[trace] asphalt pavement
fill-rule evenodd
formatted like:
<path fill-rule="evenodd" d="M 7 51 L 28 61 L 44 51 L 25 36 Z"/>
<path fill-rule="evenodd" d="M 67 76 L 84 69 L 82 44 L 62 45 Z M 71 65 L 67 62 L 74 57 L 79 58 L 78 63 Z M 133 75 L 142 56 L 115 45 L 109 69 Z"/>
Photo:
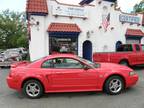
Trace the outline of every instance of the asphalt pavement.
<path fill-rule="evenodd" d="M 0 69 L 0 108 L 144 108 L 144 66 L 142 67 L 135 67 L 134 70 L 139 74 L 140 78 L 136 86 L 133 87 L 126 90 L 122 93 L 118 95 L 112 96 L 106 94 L 102 92 L 93 92 L 73 93 L 61 93 L 45 94 L 42 98 L 38 99 L 29 99 L 25 97 L 20 93 L 17 92 L 17 91 L 9 89 L 6 83 L 6 76 L 8 75 L 9 71 L 9 69 Z"/>

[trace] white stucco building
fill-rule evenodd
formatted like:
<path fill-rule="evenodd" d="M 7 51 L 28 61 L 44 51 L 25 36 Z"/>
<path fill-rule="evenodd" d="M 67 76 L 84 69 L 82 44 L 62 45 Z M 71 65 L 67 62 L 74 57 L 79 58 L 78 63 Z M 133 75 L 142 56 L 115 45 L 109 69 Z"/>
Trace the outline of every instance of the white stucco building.
<path fill-rule="evenodd" d="M 100 52 L 115 51 L 119 44 L 132 43 L 144 43 L 144 19 L 143 14 L 131 14 L 123 13 L 116 5 L 116 0 L 83 0 L 80 4 L 82 5 L 72 5 L 60 3 L 55 0 L 27 0 L 27 10 L 26 8 L 28 23 L 29 36 L 30 40 L 29 43 L 30 57 L 32 61 L 53 53 L 63 52 L 72 53 L 76 54 L 80 56 L 91 60 L 93 52 Z"/>

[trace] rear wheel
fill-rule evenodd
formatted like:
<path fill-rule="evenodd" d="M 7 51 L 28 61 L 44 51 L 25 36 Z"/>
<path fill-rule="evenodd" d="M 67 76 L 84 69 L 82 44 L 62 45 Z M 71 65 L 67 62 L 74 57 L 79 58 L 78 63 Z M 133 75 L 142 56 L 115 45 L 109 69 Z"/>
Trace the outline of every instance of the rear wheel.
<path fill-rule="evenodd" d="M 129 63 L 125 60 L 121 61 L 119 64 L 126 66 L 129 66 Z"/>
<path fill-rule="evenodd" d="M 119 76 L 113 76 L 111 77 L 105 82 L 104 89 L 107 94 L 114 95 L 121 93 L 121 92 L 124 88 L 124 83 L 123 79 Z"/>
<path fill-rule="evenodd" d="M 36 98 L 40 98 L 43 94 L 43 89 L 42 85 L 39 81 L 35 80 L 29 80 L 25 82 L 23 86 L 23 91 L 24 95 L 25 95 L 30 98 L 35 99 Z"/>

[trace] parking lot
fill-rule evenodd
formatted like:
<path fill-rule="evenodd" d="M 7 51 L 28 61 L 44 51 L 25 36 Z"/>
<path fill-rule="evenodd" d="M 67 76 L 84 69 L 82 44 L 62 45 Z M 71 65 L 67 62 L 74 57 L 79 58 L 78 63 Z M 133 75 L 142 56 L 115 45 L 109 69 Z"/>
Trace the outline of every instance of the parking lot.
<path fill-rule="evenodd" d="M 133 87 L 124 91 L 123 93 L 119 95 L 113 96 L 108 95 L 102 92 L 94 92 L 74 93 L 67 93 L 47 94 L 42 97 L 43 98 L 33 100 L 25 97 L 21 94 L 15 91 L 8 88 L 6 82 L 6 76 L 8 75 L 9 71 L 9 69 L 0 69 L 0 107 L 3 108 L 143 108 L 144 106 L 144 67 L 135 67 L 134 70 L 138 73 L 140 77 L 139 81 L 136 86 Z"/>

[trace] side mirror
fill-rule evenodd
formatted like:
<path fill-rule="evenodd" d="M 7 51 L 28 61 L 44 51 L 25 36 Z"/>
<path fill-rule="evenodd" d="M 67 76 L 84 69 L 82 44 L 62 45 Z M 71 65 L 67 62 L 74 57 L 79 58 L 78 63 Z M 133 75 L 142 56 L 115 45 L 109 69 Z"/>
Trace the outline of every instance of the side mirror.
<path fill-rule="evenodd" d="M 84 65 L 84 70 L 89 70 L 90 68 L 88 66 Z"/>

